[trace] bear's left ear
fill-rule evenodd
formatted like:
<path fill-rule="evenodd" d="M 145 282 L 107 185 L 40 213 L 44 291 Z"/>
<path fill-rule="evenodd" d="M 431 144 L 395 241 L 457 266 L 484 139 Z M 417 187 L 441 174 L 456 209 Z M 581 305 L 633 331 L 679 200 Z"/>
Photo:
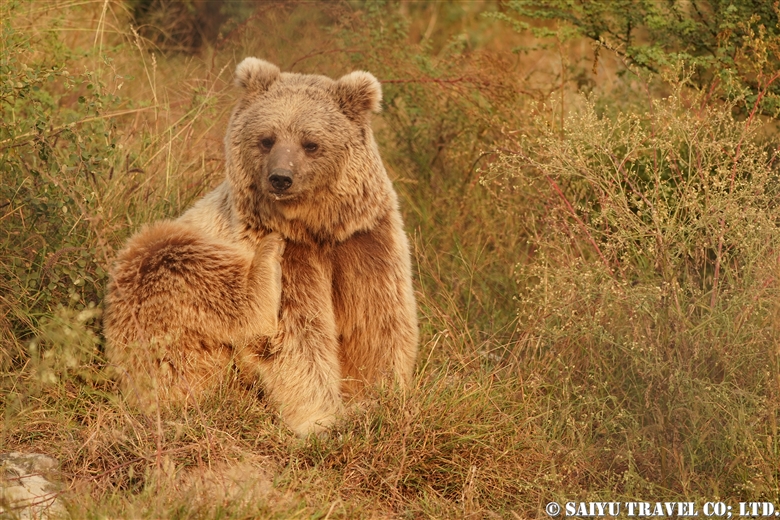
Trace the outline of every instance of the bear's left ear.
<path fill-rule="evenodd" d="M 370 73 L 363 71 L 354 71 L 338 79 L 330 88 L 332 94 L 347 117 L 354 121 L 360 121 L 365 119 L 369 112 L 377 113 L 381 110 L 382 90 L 379 81 Z"/>

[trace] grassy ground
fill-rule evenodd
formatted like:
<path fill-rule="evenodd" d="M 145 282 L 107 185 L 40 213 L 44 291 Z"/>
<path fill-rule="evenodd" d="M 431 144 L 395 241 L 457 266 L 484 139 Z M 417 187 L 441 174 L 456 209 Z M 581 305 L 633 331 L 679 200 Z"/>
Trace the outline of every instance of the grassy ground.
<path fill-rule="evenodd" d="M 588 47 L 575 42 L 520 54 L 510 49 L 533 42 L 480 12 L 497 9 L 491 2 L 382 5 L 265 3 L 235 5 L 218 38 L 197 49 L 171 49 L 170 40 L 142 26 L 134 31 L 128 3 L 3 2 L 0 68 L 0 243 L 0 449 L 44 452 L 60 459 L 72 518 L 207 518 L 544 517 L 544 505 L 552 500 L 661 501 L 779 501 L 777 414 L 780 397 L 778 265 L 777 134 L 769 122 L 742 110 L 688 85 L 684 71 L 669 71 L 666 81 L 629 71 L 604 52 L 596 65 Z M 167 410 L 149 417 L 125 406 L 102 355 L 100 312 L 108 268 L 117 249 L 140 224 L 180 213 L 222 179 L 222 135 L 234 97 L 231 70 L 246 55 L 262 56 L 288 70 L 337 76 L 357 68 L 371 71 L 384 83 L 384 111 L 373 123 L 389 173 L 395 182 L 413 245 L 421 323 L 421 353 L 412 393 L 403 397 L 380 388 L 360 413 L 349 415 L 327 439 L 296 440 L 257 398 L 229 383 L 195 410 Z M 182 29 L 170 15 L 168 33 Z"/>

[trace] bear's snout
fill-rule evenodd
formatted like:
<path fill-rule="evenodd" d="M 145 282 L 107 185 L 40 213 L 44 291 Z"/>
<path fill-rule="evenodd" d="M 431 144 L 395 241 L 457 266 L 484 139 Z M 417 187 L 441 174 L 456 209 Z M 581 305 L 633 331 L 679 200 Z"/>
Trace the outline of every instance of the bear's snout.
<path fill-rule="evenodd" d="M 287 169 L 277 168 L 272 170 L 268 178 L 269 182 L 275 193 L 282 193 L 291 187 L 293 182 L 292 176 L 293 172 Z"/>

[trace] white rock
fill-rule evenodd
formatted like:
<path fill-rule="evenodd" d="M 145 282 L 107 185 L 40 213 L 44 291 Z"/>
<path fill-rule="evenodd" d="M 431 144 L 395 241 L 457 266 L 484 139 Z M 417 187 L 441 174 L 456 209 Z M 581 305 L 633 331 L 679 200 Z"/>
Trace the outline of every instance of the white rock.
<path fill-rule="evenodd" d="M 61 486 L 58 481 L 59 465 L 57 460 L 42 454 L 13 452 L 0 455 L 0 519 L 37 520 L 50 520 L 69 517 L 60 497 Z"/>

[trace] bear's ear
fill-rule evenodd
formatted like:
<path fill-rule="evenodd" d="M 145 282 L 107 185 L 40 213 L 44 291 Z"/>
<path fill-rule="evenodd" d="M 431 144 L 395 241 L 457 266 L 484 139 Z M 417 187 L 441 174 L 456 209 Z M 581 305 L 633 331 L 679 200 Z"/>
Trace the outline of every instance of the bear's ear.
<path fill-rule="evenodd" d="M 242 87 L 248 92 L 261 92 L 267 90 L 275 81 L 279 79 L 281 73 L 278 67 L 264 60 L 252 57 L 246 57 L 237 67 L 235 73 L 235 82 L 236 86 Z"/>
<path fill-rule="evenodd" d="M 377 113 L 381 110 L 382 89 L 378 80 L 370 73 L 363 71 L 354 71 L 340 78 L 330 87 L 332 93 L 345 115 L 353 121 L 359 121 L 364 119 L 369 111 Z"/>

